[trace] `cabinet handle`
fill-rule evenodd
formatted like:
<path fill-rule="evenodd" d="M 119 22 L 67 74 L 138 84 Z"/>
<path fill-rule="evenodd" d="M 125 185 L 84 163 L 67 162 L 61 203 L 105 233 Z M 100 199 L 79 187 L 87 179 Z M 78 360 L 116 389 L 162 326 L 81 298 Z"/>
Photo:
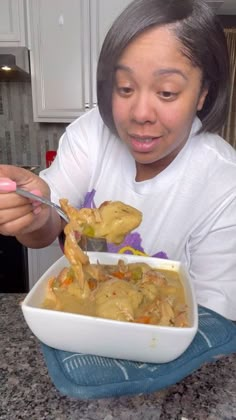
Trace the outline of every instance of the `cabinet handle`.
<path fill-rule="evenodd" d="M 64 16 L 61 14 L 59 17 L 58 22 L 60 26 L 63 26 L 64 24 Z"/>

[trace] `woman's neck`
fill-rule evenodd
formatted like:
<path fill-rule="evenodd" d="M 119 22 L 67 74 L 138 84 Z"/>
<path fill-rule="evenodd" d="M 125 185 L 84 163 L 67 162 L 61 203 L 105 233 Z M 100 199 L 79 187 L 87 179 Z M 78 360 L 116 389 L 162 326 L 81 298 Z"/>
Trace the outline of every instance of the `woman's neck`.
<path fill-rule="evenodd" d="M 136 182 L 139 182 L 154 178 L 156 176 L 168 167 L 178 154 L 180 150 L 176 150 L 167 156 L 155 162 L 147 164 L 143 164 L 139 162 L 135 162 L 136 164 L 136 179 L 135 177 Z"/>

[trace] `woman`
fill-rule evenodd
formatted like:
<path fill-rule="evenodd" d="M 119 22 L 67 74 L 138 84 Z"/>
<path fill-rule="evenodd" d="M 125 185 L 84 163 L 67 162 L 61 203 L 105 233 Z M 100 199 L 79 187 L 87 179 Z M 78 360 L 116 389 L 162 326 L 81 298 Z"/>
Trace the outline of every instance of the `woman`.
<path fill-rule="evenodd" d="M 55 201 L 64 196 L 75 206 L 97 207 L 106 200 L 120 200 L 137 208 L 143 213 L 143 221 L 135 232 L 127 236 L 126 240 L 118 249 L 109 244 L 110 251 L 141 253 L 178 260 L 186 264 L 195 286 L 198 302 L 236 321 L 236 308 L 234 296 L 236 291 L 236 153 L 233 148 L 215 133 L 222 127 L 227 113 L 229 74 L 227 47 L 223 31 L 217 18 L 207 4 L 201 0 L 172 1 L 162 0 L 135 0 L 120 16 L 107 34 L 99 59 L 97 75 L 98 108 L 85 114 L 69 126 L 60 141 L 57 157 L 52 166 L 40 174 L 40 178 L 23 170 L 10 166 L 1 166 L 0 177 L 8 177 L 16 181 L 20 187 L 30 190 L 36 190 Z M 50 244 L 63 230 L 63 222 L 53 210 L 10 193 L 1 195 L 0 212 L 0 233 L 14 235 L 22 242 L 29 247 L 40 247 Z"/>

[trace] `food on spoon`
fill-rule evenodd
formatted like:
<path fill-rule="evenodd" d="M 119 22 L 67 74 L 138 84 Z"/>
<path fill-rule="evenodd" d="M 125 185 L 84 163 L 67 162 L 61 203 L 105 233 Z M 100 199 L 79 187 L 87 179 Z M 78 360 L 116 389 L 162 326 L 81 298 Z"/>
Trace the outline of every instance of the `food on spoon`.
<path fill-rule="evenodd" d="M 61 199 L 60 204 L 64 212 L 65 212 L 76 229 L 89 236 L 97 238 L 104 238 L 109 242 L 116 244 L 120 244 L 124 239 L 127 234 L 140 225 L 142 218 L 142 213 L 135 208 L 120 201 L 109 201 L 103 202 L 99 208 L 92 209 L 88 208 L 77 209 L 71 206 L 66 199 Z"/>
<path fill-rule="evenodd" d="M 142 213 L 133 207 L 119 201 L 107 201 L 101 204 L 100 208 L 91 209 L 87 208 L 77 209 L 70 205 L 67 199 L 61 199 L 60 204 L 63 210 L 67 215 L 69 219 L 69 223 L 65 226 L 64 230 L 65 236 L 64 252 L 71 265 L 72 269 L 81 289 L 86 293 L 87 288 L 85 284 L 83 266 L 89 265 L 89 258 L 82 250 L 78 243 L 79 238 L 83 235 L 90 236 L 94 238 L 103 238 L 115 244 L 118 244 L 122 242 L 127 234 L 137 227 L 141 223 L 142 217 Z"/>
<path fill-rule="evenodd" d="M 189 326 L 188 314 L 184 290 L 183 286 L 178 273 L 174 271 L 154 268 L 145 263 L 131 263 L 127 264 L 121 259 L 116 265 L 94 264 L 88 264 L 83 266 L 84 277 L 86 286 L 83 290 L 79 286 L 74 271 L 71 267 L 66 267 L 61 271 L 57 277 L 49 279 L 47 293 L 42 307 L 56 310 L 76 313 L 122 321 L 177 327 L 185 327 Z"/>

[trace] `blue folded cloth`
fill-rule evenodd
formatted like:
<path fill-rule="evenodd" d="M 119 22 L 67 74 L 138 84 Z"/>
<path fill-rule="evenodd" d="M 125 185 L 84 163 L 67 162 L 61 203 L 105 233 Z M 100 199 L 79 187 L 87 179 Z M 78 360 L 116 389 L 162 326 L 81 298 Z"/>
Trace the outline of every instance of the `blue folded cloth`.
<path fill-rule="evenodd" d="M 215 361 L 219 357 L 236 352 L 236 325 L 218 314 L 206 308 L 199 306 L 199 326 L 198 331 L 193 341 L 186 351 L 178 358 L 171 362 L 163 364 L 152 364 L 128 361 L 83 354 L 67 352 L 51 348 L 42 343 L 42 349 L 48 370 L 50 376 L 56 388 L 64 395 L 81 399 L 92 399 L 105 398 L 125 395 L 144 394 L 150 393 L 165 388 L 178 382 L 200 367 L 203 363 Z"/>

